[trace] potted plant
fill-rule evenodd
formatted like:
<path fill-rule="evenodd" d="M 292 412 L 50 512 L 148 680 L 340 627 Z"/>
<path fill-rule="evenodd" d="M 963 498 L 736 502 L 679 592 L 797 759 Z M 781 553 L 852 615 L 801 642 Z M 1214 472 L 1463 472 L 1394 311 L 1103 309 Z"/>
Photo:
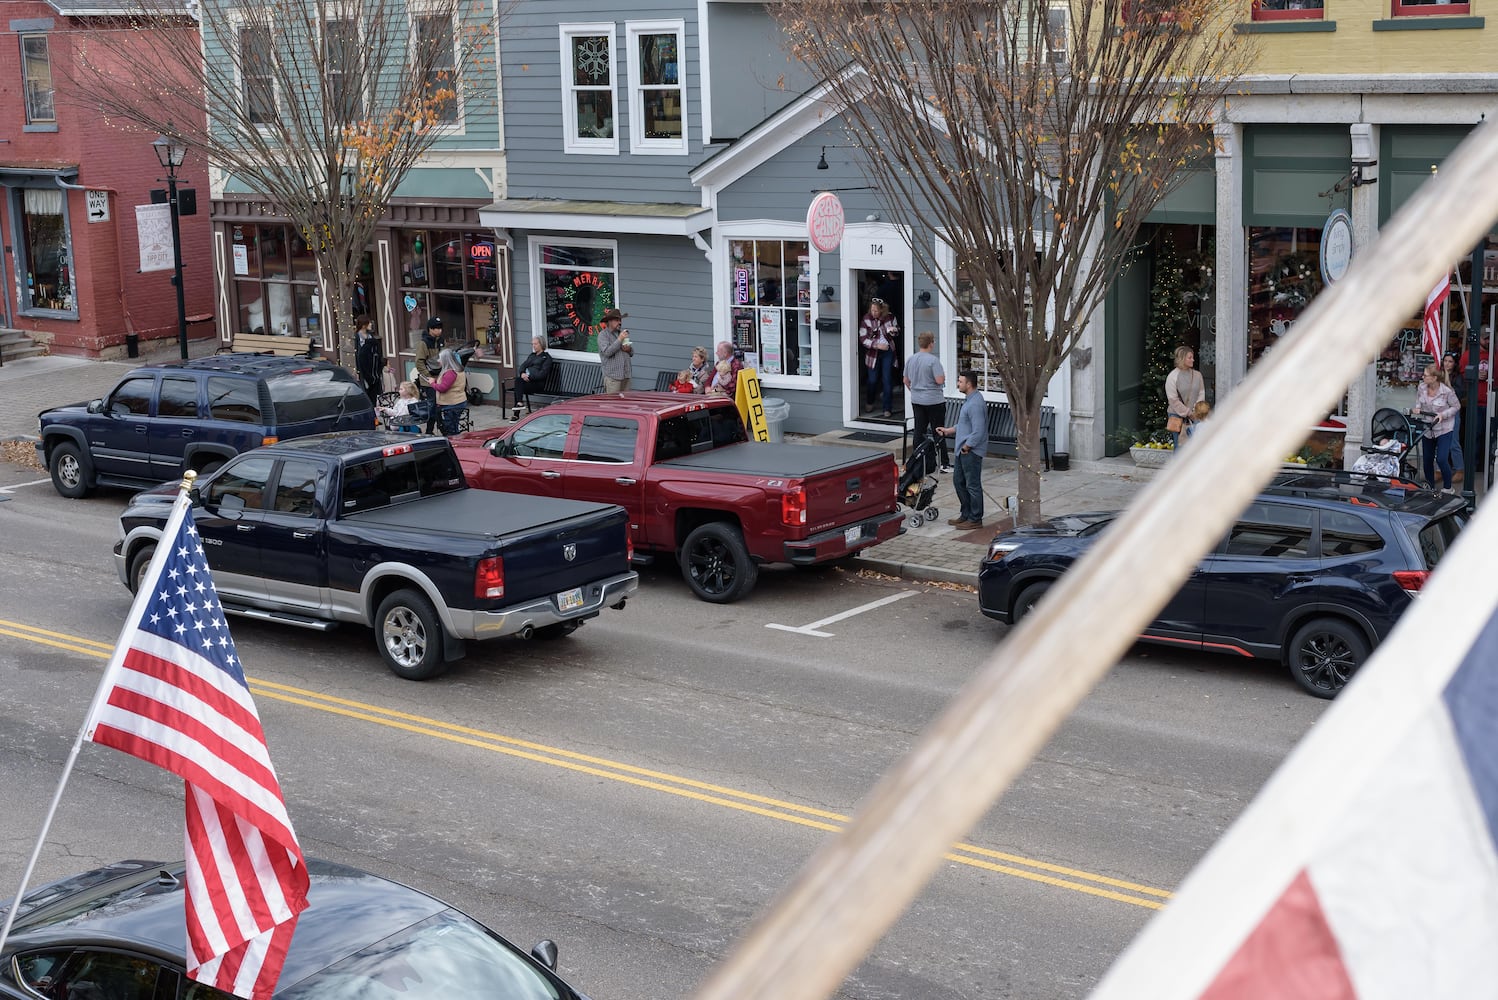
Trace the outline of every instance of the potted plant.
<path fill-rule="evenodd" d="M 1162 468 L 1173 453 L 1174 445 L 1168 433 L 1162 430 L 1157 430 L 1134 441 L 1130 447 L 1130 453 L 1136 466 L 1143 468 Z"/>

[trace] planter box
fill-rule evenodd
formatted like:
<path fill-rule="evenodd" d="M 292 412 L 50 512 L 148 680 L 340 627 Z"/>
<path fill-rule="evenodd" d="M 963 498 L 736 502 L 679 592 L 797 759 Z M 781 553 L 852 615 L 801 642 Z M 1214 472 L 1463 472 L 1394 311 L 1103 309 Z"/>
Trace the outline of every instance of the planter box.
<path fill-rule="evenodd" d="M 1135 465 L 1142 468 L 1162 468 L 1173 454 L 1173 450 L 1142 447 L 1131 447 L 1130 452 Z"/>

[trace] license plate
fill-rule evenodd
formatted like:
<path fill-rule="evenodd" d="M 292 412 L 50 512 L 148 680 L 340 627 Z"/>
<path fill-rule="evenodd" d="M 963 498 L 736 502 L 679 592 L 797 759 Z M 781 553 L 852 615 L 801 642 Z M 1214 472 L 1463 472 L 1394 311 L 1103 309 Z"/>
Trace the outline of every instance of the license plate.
<path fill-rule="evenodd" d="M 845 544 L 850 546 L 858 544 L 862 539 L 862 526 L 860 525 L 845 529 Z"/>
<path fill-rule="evenodd" d="M 583 607 L 584 602 L 582 587 L 580 587 L 558 594 L 557 598 L 559 609 L 563 612 Z"/>

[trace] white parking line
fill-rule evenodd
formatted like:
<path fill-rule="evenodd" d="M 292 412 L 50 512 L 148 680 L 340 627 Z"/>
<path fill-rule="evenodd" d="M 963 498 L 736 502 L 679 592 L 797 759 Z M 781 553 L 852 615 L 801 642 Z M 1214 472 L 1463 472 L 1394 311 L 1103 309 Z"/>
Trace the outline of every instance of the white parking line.
<path fill-rule="evenodd" d="M 832 616 L 799 627 L 769 623 L 765 624 L 767 628 L 816 637 L 832 637 L 834 633 L 819 631 L 820 627 L 838 622 L 915 595 L 920 592 L 911 590 L 898 593 Z"/>
<path fill-rule="evenodd" d="M 0 488 L 0 494 L 4 494 L 13 493 L 20 488 L 52 482 L 50 478 L 33 481 L 24 483 L 16 484 L 10 487 Z"/>

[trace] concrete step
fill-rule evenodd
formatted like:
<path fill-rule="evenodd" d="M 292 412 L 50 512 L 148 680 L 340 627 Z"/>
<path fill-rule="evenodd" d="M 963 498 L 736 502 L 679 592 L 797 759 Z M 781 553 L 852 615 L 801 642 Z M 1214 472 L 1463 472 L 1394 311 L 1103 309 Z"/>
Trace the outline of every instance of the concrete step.
<path fill-rule="evenodd" d="M 10 328 L 0 328 L 0 361 L 19 360 L 23 358 L 44 356 L 46 352 L 45 348 L 38 344 L 22 331 Z"/>

